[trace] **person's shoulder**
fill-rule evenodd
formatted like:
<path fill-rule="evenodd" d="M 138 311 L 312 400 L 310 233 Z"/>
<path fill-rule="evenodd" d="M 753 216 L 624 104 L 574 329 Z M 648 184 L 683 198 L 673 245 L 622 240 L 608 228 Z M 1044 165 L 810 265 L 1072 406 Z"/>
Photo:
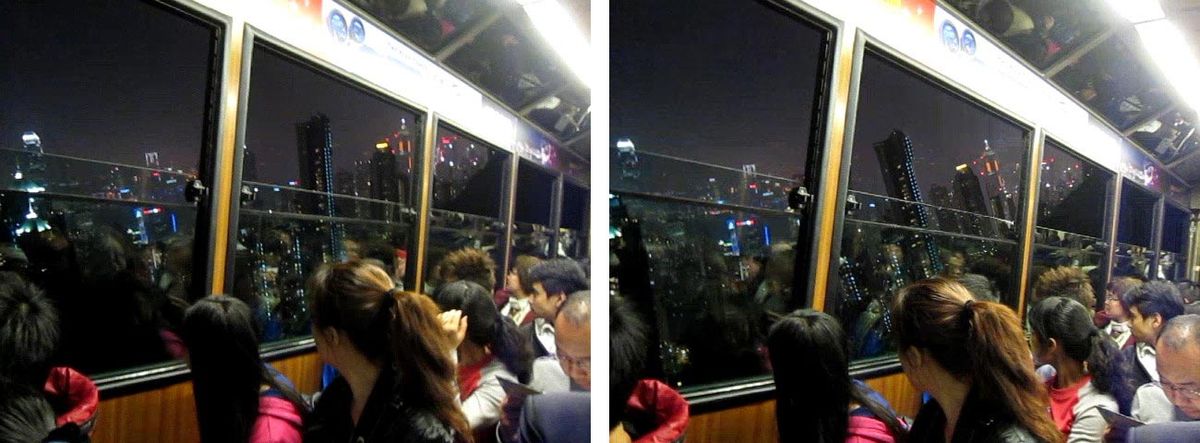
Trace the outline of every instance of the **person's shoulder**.
<path fill-rule="evenodd" d="M 1200 421 L 1192 421 L 1188 422 L 1177 422 L 1155 423 L 1131 428 L 1127 437 L 1127 441 L 1132 443 L 1153 442 L 1175 443 L 1194 442 L 1200 439 Z"/>
<path fill-rule="evenodd" d="M 412 408 L 402 408 L 402 419 L 407 423 L 407 431 L 399 441 L 406 443 L 452 443 L 456 442 L 455 431 L 431 410 Z"/>
<path fill-rule="evenodd" d="M 531 442 L 542 442 L 569 443 L 589 441 L 590 397 L 588 392 L 558 392 L 529 397 L 523 408 L 520 421 L 520 433 L 522 441 Z"/>
<path fill-rule="evenodd" d="M 1007 423 L 996 427 L 991 434 L 991 439 L 981 440 L 990 443 L 1042 443 L 1032 432 L 1016 423 Z"/>

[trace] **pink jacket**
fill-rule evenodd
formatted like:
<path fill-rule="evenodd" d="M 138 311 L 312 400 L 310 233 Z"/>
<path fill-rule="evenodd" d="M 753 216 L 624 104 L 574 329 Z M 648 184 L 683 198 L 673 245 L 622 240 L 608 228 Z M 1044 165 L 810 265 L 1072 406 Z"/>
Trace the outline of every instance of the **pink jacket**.
<path fill-rule="evenodd" d="M 894 443 L 895 440 L 887 426 L 884 422 L 873 417 L 865 416 L 855 416 L 851 415 L 849 421 L 846 443 Z"/>
<path fill-rule="evenodd" d="M 249 441 L 253 443 L 302 443 L 303 424 L 301 414 L 291 402 L 283 398 L 272 396 L 261 396 L 259 406 L 259 415 L 253 427 Z"/>

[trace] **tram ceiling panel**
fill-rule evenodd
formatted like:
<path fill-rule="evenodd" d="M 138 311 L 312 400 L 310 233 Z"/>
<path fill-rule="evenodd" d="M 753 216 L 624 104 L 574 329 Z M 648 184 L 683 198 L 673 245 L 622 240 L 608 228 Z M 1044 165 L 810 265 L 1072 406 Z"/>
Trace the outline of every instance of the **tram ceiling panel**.
<path fill-rule="evenodd" d="M 590 123 L 590 90 L 570 69 L 560 56 L 556 54 L 522 8 L 524 2 L 511 0 L 349 0 L 402 35 L 471 82 L 561 141 L 571 139 L 588 130 Z M 590 40 L 590 0 L 557 0 L 581 30 L 585 39 Z"/>

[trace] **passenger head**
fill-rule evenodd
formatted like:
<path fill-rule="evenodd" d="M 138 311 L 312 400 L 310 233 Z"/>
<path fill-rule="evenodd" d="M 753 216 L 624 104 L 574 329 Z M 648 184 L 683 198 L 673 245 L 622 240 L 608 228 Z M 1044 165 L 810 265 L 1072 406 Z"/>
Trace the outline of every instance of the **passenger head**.
<path fill-rule="evenodd" d="M 40 395 L 34 392 L 14 392 L 0 396 L 0 443 L 23 443 L 44 441 L 56 426 L 55 414 L 50 404 Z"/>
<path fill-rule="evenodd" d="M 532 284 L 529 280 L 529 270 L 542 261 L 538 258 L 530 255 L 519 255 L 514 259 L 514 264 L 506 276 L 506 287 L 510 289 L 517 298 L 524 298 L 529 296 L 533 291 Z"/>
<path fill-rule="evenodd" d="M 1122 305 L 1122 296 L 1129 291 L 1142 285 L 1142 281 L 1132 277 L 1126 276 L 1114 277 L 1108 284 L 1106 288 L 1106 295 L 1104 307 L 1105 312 L 1109 319 L 1123 322 L 1129 320 L 1129 313 Z"/>
<path fill-rule="evenodd" d="M 771 327 L 766 339 L 775 382 L 776 414 L 780 441 L 843 442 L 846 437 L 851 402 L 861 404 L 886 423 L 894 435 L 903 435 L 903 427 L 887 409 L 855 386 L 849 374 L 850 355 L 845 334 L 838 321 L 826 313 L 806 309 L 796 311 L 782 318 Z"/>
<path fill-rule="evenodd" d="M 1064 297 L 1073 299 L 1090 309 L 1096 309 L 1096 297 L 1095 292 L 1091 285 L 1091 281 L 1087 274 L 1077 267 L 1069 266 L 1060 266 L 1047 271 L 1038 277 L 1033 289 L 1034 301 L 1049 297 Z"/>
<path fill-rule="evenodd" d="M 974 301 L 968 291 L 960 285 L 945 279 L 936 278 L 919 281 L 904 288 L 897 294 L 893 310 L 900 361 L 906 374 L 918 389 L 928 391 L 935 387 L 934 382 L 949 377 L 969 385 L 979 398 L 989 400 L 1005 408 L 1017 422 L 1043 441 L 1058 441 L 1062 437 L 1046 411 L 1049 406 L 1044 386 L 1036 375 L 1019 319 L 1008 307 L 998 303 Z"/>
<path fill-rule="evenodd" d="M 610 299 L 610 313 L 609 317 L 610 369 L 609 379 L 610 387 L 610 419 L 609 428 L 613 429 L 619 424 L 625 413 L 627 401 L 641 377 L 647 364 L 649 344 L 646 326 L 637 315 L 630 304 L 622 297 L 613 295 Z"/>
<path fill-rule="evenodd" d="M 528 283 L 533 290 L 530 294 L 531 305 L 535 314 L 539 317 L 549 321 L 553 320 L 559 308 L 565 300 L 568 294 L 588 288 L 588 281 L 585 273 L 581 267 L 573 260 L 565 258 L 556 258 L 539 263 L 530 269 Z"/>
<path fill-rule="evenodd" d="M 590 292 L 585 290 L 575 292 L 569 295 L 563 304 L 555 319 L 555 338 L 558 360 L 564 371 L 576 385 L 590 392 Z"/>
<path fill-rule="evenodd" d="M 365 359 L 376 366 L 393 365 L 405 382 L 396 386 L 407 405 L 432 411 L 436 416 L 462 436 L 471 436 L 469 426 L 455 399 L 456 366 L 448 353 L 453 344 L 440 325 L 438 306 L 429 297 L 416 293 L 396 291 L 388 274 L 380 268 L 357 261 L 322 266 L 308 282 L 309 305 L 318 352 L 324 361 L 343 371 L 351 369 L 344 364 L 354 359 Z"/>
<path fill-rule="evenodd" d="M 1032 334 L 1031 341 L 1035 359 L 1042 364 L 1052 364 L 1058 369 L 1066 359 L 1085 364 L 1093 385 L 1101 392 L 1112 395 L 1122 402 L 1131 398 L 1129 389 L 1124 389 L 1125 368 L 1119 352 L 1114 343 L 1108 339 L 1094 326 L 1090 310 L 1075 300 L 1062 297 L 1050 297 L 1038 301 L 1029 310 L 1028 319 Z"/>
<path fill-rule="evenodd" d="M 441 284 L 462 280 L 472 281 L 490 290 L 494 290 L 496 285 L 495 276 L 496 265 L 494 260 L 483 250 L 476 248 L 462 248 L 446 255 L 439 264 L 437 268 L 437 275 Z"/>
<path fill-rule="evenodd" d="M 434 299 L 442 310 L 460 310 L 468 320 L 467 335 L 463 345 L 476 346 L 497 357 L 507 369 L 521 380 L 528 380 L 532 355 L 531 351 L 524 346 L 524 341 L 515 323 L 510 319 L 500 314 L 495 305 L 490 291 L 472 281 L 461 280 L 441 285 L 435 293 Z M 463 356 L 460 352 L 460 363 Z"/>
<path fill-rule="evenodd" d="M 1129 314 L 1130 328 L 1134 337 L 1140 342 L 1153 345 L 1156 339 L 1166 322 L 1184 312 L 1184 306 L 1176 288 L 1173 284 L 1165 281 L 1151 281 L 1136 287 L 1122 294 L 1121 305 Z"/>
<path fill-rule="evenodd" d="M 998 302 L 999 298 L 994 286 L 988 278 L 979 274 L 968 273 L 963 274 L 956 278 L 956 281 L 965 287 L 977 301 L 987 301 Z"/>
<path fill-rule="evenodd" d="M 188 350 L 187 359 L 192 375 L 198 422 L 202 441 L 246 441 L 249 437 L 258 414 L 260 387 L 264 384 L 277 388 L 302 411 L 304 401 L 290 389 L 282 386 L 269 375 L 259 355 L 253 312 L 244 302 L 229 296 L 210 296 L 199 300 L 185 311 L 179 333 Z"/>
<path fill-rule="evenodd" d="M 1189 314 L 1175 317 L 1166 323 L 1156 344 L 1157 358 L 1157 367 L 1162 387 L 1171 402 L 1193 420 L 1200 420 L 1200 365 L 1196 364 L 1200 361 L 1200 315 Z"/>
<path fill-rule="evenodd" d="M 7 379 L 13 382 L 30 386 L 42 386 L 48 375 L 51 358 L 55 352 L 59 340 L 58 317 L 51 300 L 40 290 L 15 273 L 3 272 L 0 276 L 0 382 Z"/>

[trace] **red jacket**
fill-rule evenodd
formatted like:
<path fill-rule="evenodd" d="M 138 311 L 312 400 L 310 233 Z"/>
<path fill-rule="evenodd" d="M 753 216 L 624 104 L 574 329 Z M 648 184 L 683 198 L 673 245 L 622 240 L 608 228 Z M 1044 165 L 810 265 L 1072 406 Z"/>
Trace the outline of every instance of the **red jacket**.
<path fill-rule="evenodd" d="M 99 392 L 94 383 L 85 375 L 68 367 L 53 367 L 50 372 L 43 389 L 46 398 L 53 408 L 56 415 L 56 426 L 61 427 L 69 423 L 77 425 L 81 433 L 89 435 L 95 421 L 96 412 L 99 401 Z"/>
<path fill-rule="evenodd" d="M 884 422 L 876 418 L 868 416 L 856 416 L 852 415 L 849 418 L 846 443 L 894 443 L 895 439 L 888 427 Z"/>
<path fill-rule="evenodd" d="M 676 391 L 669 386 L 657 380 L 647 379 L 639 381 L 627 403 L 629 417 L 649 426 L 635 426 L 638 430 L 645 429 L 640 435 L 631 435 L 635 443 L 669 443 L 679 440 L 685 433 L 689 417 L 689 406 L 686 400 Z"/>
<path fill-rule="evenodd" d="M 279 397 L 265 395 L 260 397 L 259 408 L 259 414 L 254 424 L 249 441 L 251 443 L 300 443 L 302 439 L 303 423 L 300 413 L 290 401 Z"/>

